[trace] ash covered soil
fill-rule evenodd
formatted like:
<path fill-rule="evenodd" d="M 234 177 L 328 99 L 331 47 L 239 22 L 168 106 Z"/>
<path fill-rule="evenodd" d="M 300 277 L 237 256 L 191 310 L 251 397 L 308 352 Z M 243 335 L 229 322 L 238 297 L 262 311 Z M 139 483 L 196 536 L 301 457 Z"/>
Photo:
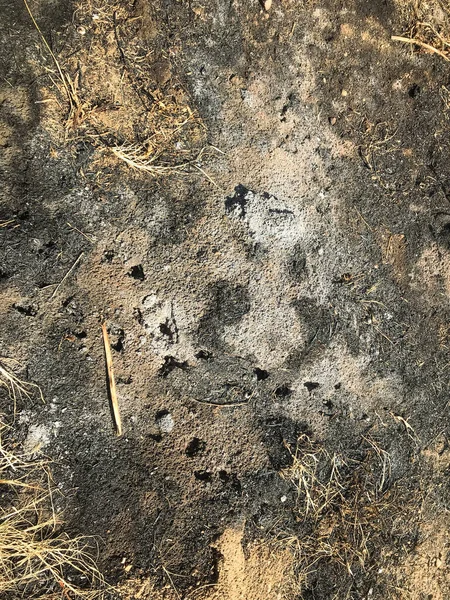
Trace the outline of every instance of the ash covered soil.
<path fill-rule="evenodd" d="M 409 4 L 384 0 L 274 1 L 267 13 L 258 2 L 141 0 L 130 3 L 39 1 L 29 5 L 61 68 L 67 68 L 84 109 L 67 127 L 68 109 L 53 63 L 22 2 L 3 2 L 0 70 L 1 356 L 18 362 L 20 376 L 41 386 L 46 402 L 20 399 L 14 429 L 26 448 L 51 457 L 69 532 L 99 536 L 99 564 L 120 598 L 294 599 L 449 598 L 448 555 L 449 466 L 450 260 L 450 68 L 442 57 L 390 40 L 408 31 Z M 161 100 L 188 104 L 200 126 L 175 149 L 206 148 L 191 167 L 153 176 L 108 156 L 108 128 L 117 121 L 125 134 L 140 137 L 157 89 Z M 324 510 L 308 503 L 296 465 L 307 459 L 310 470 L 334 458 L 341 475 L 341 495 L 349 516 L 335 500 Z M 105 320 L 110 333 L 124 435 L 116 438 L 109 409 L 100 323 Z M 7 393 L 2 396 L 2 412 L 12 413 Z M 97 116 L 96 127 L 86 127 L 89 111 Z M 331 481 L 330 473 L 317 472 L 319 484 Z M 126 94 L 137 101 L 125 112 Z"/>

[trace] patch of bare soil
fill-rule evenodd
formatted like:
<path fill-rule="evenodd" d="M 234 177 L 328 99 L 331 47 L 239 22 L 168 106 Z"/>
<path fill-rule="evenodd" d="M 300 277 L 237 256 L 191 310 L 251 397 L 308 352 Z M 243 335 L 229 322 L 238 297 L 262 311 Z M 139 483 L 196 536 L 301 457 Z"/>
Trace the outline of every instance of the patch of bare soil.
<path fill-rule="evenodd" d="M 45 398 L 0 390 L 1 411 L 13 426 L 15 442 L 31 454 L 50 456 L 69 535 L 97 535 L 100 549 L 98 563 L 110 586 L 105 597 L 124 599 L 279 600 L 444 599 L 450 596 L 448 572 L 449 434 L 448 400 L 450 259 L 450 31 L 448 6 L 441 0 L 321 0 L 256 2 L 185 0 L 0 1 L 2 55 L 0 59 L 0 361 L 21 380 L 40 385 Z M 124 435 L 116 437 L 109 407 L 101 324 L 108 329 Z M 31 591 L 35 596 L 68 594 L 56 584 Z"/>

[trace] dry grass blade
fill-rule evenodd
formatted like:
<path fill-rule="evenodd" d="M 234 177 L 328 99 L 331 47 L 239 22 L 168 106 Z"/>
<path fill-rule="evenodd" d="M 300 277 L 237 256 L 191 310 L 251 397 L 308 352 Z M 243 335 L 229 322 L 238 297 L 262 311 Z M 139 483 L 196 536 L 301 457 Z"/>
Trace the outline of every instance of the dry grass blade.
<path fill-rule="evenodd" d="M 106 364 L 108 376 L 110 401 L 117 435 L 122 436 L 122 425 L 119 406 L 117 396 L 113 365 L 111 350 L 106 324 L 102 322 L 102 330 L 105 354 Z"/>
<path fill-rule="evenodd" d="M 66 279 L 72 272 L 76 267 L 84 255 L 84 252 L 81 252 L 75 261 L 67 272 L 62 279 L 53 292 L 51 296 L 51 300 L 52 299 L 54 298 Z"/>
<path fill-rule="evenodd" d="M 292 460 L 292 465 L 281 472 L 282 477 L 291 481 L 297 489 L 299 498 L 303 498 L 305 512 L 305 516 L 312 514 L 315 519 L 319 518 L 323 510 L 325 510 L 340 492 L 340 476 L 338 464 L 341 460 L 336 456 L 330 456 L 323 447 L 315 444 L 306 436 L 301 436 L 294 452 L 288 447 Z M 318 471 L 324 460 L 330 465 L 329 479 L 325 482 L 321 482 Z"/>
<path fill-rule="evenodd" d="M 8 219 L 10 220 L 0 221 L 0 228 L 4 228 L 12 226 L 17 221 L 14 219 Z M 10 227 L 13 229 L 19 226 L 19 224 L 17 224 L 13 226 L 15 227 Z"/>
<path fill-rule="evenodd" d="M 74 22 L 83 30 L 93 34 L 88 44 L 79 46 L 72 36 L 65 37 L 63 48 L 58 56 L 46 40 L 30 7 L 29 0 L 22 0 L 40 37 L 45 51 L 53 63 L 46 71 L 51 82 L 64 96 L 68 106 L 64 116 L 66 129 L 79 136 L 85 136 L 99 151 L 96 155 L 97 164 L 108 167 L 110 163 L 123 162 L 135 171 L 156 177 L 184 172 L 199 173 L 215 184 L 211 177 L 196 163 L 206 140 L 204 126 L 198 115 L 190 108 L 186 92 L 172 74 L 171 60 L 165 54 L 159 59 L 160 50 L 154 41 L 141 39 L 136 33 L 139 29 L 134 3 L 106 4 L 101 0 L 75 2 Z M 155 67 L 166 64 L 167 78 L 155 79 Z M 105 78 L 97 77 L 97 73 L 105 73 Z"/>

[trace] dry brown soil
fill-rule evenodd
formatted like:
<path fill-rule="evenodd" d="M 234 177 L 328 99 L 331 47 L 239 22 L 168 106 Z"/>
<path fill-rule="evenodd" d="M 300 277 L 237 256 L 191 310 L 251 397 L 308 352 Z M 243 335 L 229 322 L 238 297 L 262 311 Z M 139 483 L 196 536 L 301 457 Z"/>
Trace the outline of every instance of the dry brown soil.
<path fill-rule="evenodd" d="M 41 386 L 47 403 L 23 398 L 18 406 L 13 435 L 30 451 L 51 457 L 69 532 L 99 536 L 99 564 L 120 599 L 321 600 L 450 599 L 449 547 L 450 199 L 450 65 L 441 55 L 392 40 L 391 35 L 412 35 L 413 0 L 275 0 L 267 13 L 257 1 L 219 0 L 33 0 L 29 6 L 48 44 L 47 48 L 21 0 L 0 0 L 0 357 L 8 359 L 18 375 Z M 293 474 L 295 448 L 302 434 L 318 455 L 316 498 L 321 499 L 336 467 L 340 477 L 327 508 L 309 507 L 300 478 Z M 109 327 L 124 434 L 116 438 L 109 409 L 100 323 Z M 446 2 L 421 2 L 422 13 L 443 35 L 450 32 Z M 112 151 L 131 146 L 135 157 L 169 169 L 161 173 L 134 170 Z M 4 392 L 0 407 L 11 421 L 12 403 Z M 71 107 L 50 47 L 70 89 Z M 297 459 L 315 465 L 303 446 Z"/>

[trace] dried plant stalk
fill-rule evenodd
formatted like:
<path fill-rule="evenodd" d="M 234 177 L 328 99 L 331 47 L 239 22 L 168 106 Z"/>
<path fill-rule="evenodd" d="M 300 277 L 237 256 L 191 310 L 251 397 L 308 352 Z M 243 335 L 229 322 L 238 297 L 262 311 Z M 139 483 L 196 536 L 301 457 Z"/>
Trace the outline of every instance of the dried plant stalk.
<path fill-rule="evenodd" d="M 122 425 L 119 406 L 117 397 L 111 350 L 106 324 L 102 322 L 102 330 L 105 353 L 106 364 L 108 376 L 109 390 L 112 410 L 116 431 L 118 436 L 122 436 Z"/>

